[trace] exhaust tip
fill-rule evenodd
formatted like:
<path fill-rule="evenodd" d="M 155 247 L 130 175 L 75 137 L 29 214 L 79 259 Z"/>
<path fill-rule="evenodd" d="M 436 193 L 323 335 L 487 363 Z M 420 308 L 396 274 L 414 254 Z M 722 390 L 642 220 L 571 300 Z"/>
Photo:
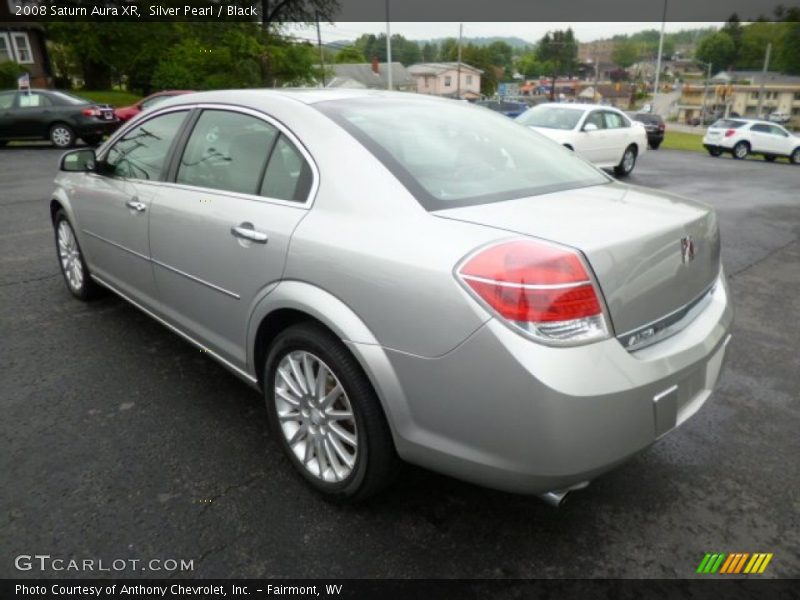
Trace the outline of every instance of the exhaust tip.
<path fill-rule="evenodd" d="M 584 481 L 563 490 L 550 491 L 537 496 L 543 501 L 554 508 L 560 508 L 566 501 L 572 491 L 583 489 L 589 485 L 589 481 Z"/>

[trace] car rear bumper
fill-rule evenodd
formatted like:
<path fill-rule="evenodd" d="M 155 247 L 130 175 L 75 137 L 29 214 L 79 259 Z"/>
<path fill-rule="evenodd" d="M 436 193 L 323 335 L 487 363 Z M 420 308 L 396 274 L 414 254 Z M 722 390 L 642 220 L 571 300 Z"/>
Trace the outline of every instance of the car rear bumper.
<path fill-rule="evenodd" d="M 440 358 L 428 359 L 389 350 L 384 350 L 402 391 L 402 398 L 383 396 L 385 403 L 402 402 L 406 420 L 392 423 L 399 454 L 406 460 L 477 484 L 519 493 L 538 493 L 565 489 L 588 480 L 627 459 L 687 420 L 706 402 L 718 378 L 725 355 L 732 318 L 727 287 L 722 273 L 707 308 L 682 330 L 662 342 L 629 354 L 615 338 L 584 346 L 561 348 L 546 347 L 522 337 L 495 319 L 488 321 L 460 346 Z M 381 372 L 372 372 L 373 379 L 381 389 Z"/>

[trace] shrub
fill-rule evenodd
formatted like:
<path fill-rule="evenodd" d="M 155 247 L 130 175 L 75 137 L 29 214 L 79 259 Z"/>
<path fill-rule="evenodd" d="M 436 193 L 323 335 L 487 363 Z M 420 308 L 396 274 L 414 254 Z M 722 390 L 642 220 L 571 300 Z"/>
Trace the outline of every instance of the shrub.
<path fill-rule="evenodd" d="M 28 71 L 16 62 L 4 62 L 0 64 L 0 89 L 17 88 L 17 81 L 19 76 L 27 72 Z"/>

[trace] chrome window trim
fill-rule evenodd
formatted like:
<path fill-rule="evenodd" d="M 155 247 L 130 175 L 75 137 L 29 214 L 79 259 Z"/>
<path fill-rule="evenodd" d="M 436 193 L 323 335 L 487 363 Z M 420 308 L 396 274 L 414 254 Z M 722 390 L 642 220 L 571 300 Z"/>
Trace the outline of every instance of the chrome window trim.
<path fill-rule="evenodd" d="M 682 330 L 694 320 L 710 303 L 719 281 L 719 274 L 714 282 L 698 296 L 681 307 L 653 321 L 617 336 L 617 340 L 629 352 L 634 352 L 661 341 Z M 644 331 L 653 328 L 655 333 L 639 342 L 628 346 L 630 339 Z"/>
<path fill-rule="evenodd" d="M 177 327 L 171 324 L 159 316 L 136 301 L 113 285 L 107 282 L 95 274 L 90 274 L 91 278 L 111 290 L 137 308 L 189 342 L 193 344 L 210 355 L 216 360 L 254 386 L 258 386 L 258 380 L 244 370 L 238 367 L 189 335 Z"/>
<path fill-rule="evenodd" d="M 182 184 L 172 181 L 158 181 L 129 178 L 116 178 L 138 184 L 147 184 L 207 193 L 219 194 L 278 205 L 306 209 L 310 209 L 316 198 L 320 183 L 320 173 L 316 162 L 305 146 L 291 130 L 281 122 L 267 114 L 255 109 L 230 104 L 205 102 L 172 106 L 154 110 L 146 113 L 146 117 L 133 119 L 112 136 L 98 151 L 97 159 L 101 161 L 105 160 L 109 150 L 126 132 L 140 124 L 167 113 L 179 111 L 185 111 L 190 112 L 195 109 L 208 110 L 224 110 L 248 115 L 266 122 L 276 128 L 279 132 L 287 137 L 307 162 L 312 172 L 312 183 L 305 201 L 290 201 L 253 194 L 248 194 L 213 188 L 207 188 Z M 186 147 L 177 149 L 182 152 Z"/>

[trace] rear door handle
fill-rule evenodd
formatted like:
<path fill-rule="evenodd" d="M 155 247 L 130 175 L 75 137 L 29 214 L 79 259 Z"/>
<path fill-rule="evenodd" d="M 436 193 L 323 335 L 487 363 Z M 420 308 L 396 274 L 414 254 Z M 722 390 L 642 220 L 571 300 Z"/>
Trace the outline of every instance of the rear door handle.
<path fill-rule="evenodd" d="M 138 198 L 132 198 L 126 202 L 126 206 L 138 212 L 144 212 L 146 209 L 146 205 L 138 200 Z"/>
<path fill-rule="evenodd" d="M 231 234 L 238 238 L 262 244 L 266 244 L 268 240 L 268 234 L 255 230 L 252 224 L 248 223 L 243 223 L 239 225 L 231 227 Z"/>

